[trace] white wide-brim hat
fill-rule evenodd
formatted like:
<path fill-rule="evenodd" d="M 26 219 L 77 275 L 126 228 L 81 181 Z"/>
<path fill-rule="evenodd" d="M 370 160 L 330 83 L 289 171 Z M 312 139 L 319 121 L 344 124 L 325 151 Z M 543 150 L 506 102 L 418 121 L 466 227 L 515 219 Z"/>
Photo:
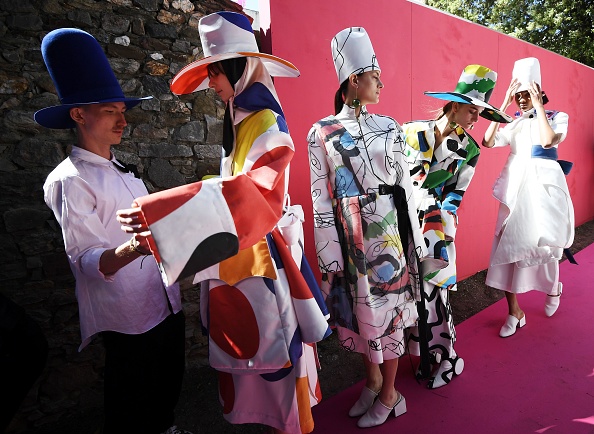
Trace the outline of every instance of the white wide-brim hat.
<path fill-rule="evenodd" d="M 348 79 L 351 74 L 359 74 L 373 70 L 380 70 L 378 62 L 370 39 L 366 31 L 363 27 L 349 27 L 339 32 L 332 40 L 331 45 L 332 55 L 339 83 L 341 84 Z"/>
<path fill-rule="evenodd" d="M 173 93 L 178 95 L 190 93 L 208 88 L 209 80 L 207 68 L 209 64 L 228 59 L 243 57 L 256 57 L 260 58 L 271 76 L 282 77 L 296 77 L 300 75 L 299 70 L 291 63 L 278 57 L 268 54 L 259 52 L 258 46 L 248 18 L 242 14 L 230 12 L 218 12 L 206 16 L 200 19 L 198 27 L 203 51 L 205 57 L 189 64 L 180 70 L 173 79 L 170 86 Z"/>
<path fill-rule="evenodd" d="M 536 82 L 542 90 L 542 86 L 540 64 L 538 59 L 533 57 L 516 60 L 514 64 L 512 75 L 512 79 L 517 79 L 520 83 L 520 85 L 516 92 L 524 91 L 529 89 L 529 86 L 532 81 Z"/>

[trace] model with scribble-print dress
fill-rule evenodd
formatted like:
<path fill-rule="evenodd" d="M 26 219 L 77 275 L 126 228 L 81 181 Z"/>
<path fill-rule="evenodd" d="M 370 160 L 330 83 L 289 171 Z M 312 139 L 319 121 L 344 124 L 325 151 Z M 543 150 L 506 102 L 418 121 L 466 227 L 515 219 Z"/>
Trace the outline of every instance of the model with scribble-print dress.
<path fill-rule="evenodd" d="M 322 287 L 331 315 L 331 325 L 336 327 L 341 344 L 346 350 L 361 353 L 366 367 L 366 384 L 359 399 L 349 411 L 350 417 L 359 417 L 358 426 L 367 427 L 382 424 L 393 410 L 395 417 L 406 411 L 405 400 L 394 386 L 399 357 L 405 352 L 403 329 L 416 323 L 417 317 L 416 302 L 419 293 L 418 260 L 426 255 L 419 229 L 408 170 L 403 154 L 404 139 L 400 125 L 391 117 L 369 113 L 365 105 L 378 103 L 383 84 L 380 78 L 381 73 L 369 38 L 363 28 L 357 27 L 340 31 L 332 41 L 332 52 L 340 84 L 335 101 L 336 115 L 329 116 L 315 123 L 308 135 L 315 241 L 319 267 L 322 274 Z"/>

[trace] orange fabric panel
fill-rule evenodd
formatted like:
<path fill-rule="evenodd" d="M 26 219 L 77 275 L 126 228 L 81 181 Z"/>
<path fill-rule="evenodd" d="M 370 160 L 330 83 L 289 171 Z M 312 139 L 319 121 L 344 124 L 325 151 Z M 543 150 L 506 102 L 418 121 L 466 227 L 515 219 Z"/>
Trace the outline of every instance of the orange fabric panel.
<path fill-rule="evenodd" d="M 300 425 L 303 434 L 312 432 L 314 428 L 314 424 L 309 395 L 309 385 L 307 377 L 296 378 L 296 396 L 299 413 Z"/>
<path fill-rule="evenodd" d="M 252 246 L 239 251 L 238 254 L 219 263 L 219 278 L 230 285 L 234 285 L 238 282 L 248 277 L 256 276 L 265 277 L 276 280 L 277 276 L 268 247 L 266 238 L 262 238 L 259 242 Z"/>

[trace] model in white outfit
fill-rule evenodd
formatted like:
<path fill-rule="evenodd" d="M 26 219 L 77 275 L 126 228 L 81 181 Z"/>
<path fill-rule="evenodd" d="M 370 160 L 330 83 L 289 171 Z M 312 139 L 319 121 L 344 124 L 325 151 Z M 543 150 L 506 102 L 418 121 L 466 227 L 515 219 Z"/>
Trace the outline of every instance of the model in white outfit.
<path fill-rule="evenodd" d="M 562 287 L 559 277 L 559 262 L 564 249 L 572 245 L 574 233 L 574 220 L 573 207 L 563 170 L 556 160 L 556 148 L 566 137 L 568 122 L 568 114 L 544 109 L 543 94 L 540 89 L 540 70 L 537 59 L 529 58 L 516 62 L 513 79 L 508 89 L 501 110 L 506 110 L 514 99 L 521 111 L 515 121 L 497 131 L 498 123 L 492 123 L 485 135 L 482 145 L 489 147 L 510 145 L 511 151 L 507 161 L 493 188 L 493 193 L 500 205 L 486 284 L 506 292 L 509 314 L 500 332 L 500 337 L 507 337 L 526 324 L 526 317 L 518 303 L 517 294 L 535 290 L 546 293 L 545 314 L 552 316 L 558 308 Z"/>

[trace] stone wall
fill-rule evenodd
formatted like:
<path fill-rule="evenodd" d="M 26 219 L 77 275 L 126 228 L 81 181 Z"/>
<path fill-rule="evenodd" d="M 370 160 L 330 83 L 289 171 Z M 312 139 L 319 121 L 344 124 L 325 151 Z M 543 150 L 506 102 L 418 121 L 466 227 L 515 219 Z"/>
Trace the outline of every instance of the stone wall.
<path fill-rule="evenodd" d="M 53 84 L 42 60 L 39 44 L 46 33 L 59 27 L 78 27 L 94 35 L 104 48 L 125 93 L 130 96 L 153 95 L 154 99 L 145 101 L 127 114 L 128 125 L 121 145 L 113 148 L 115 156 L 124 162 L 136 164 L 149 190 L 154 191 L 196 181 L 204 175 L 218 173 L 224 106 L 210 91 L 182 97 L 174 96 L 169 89 L 169 81 L 179 69 L 202 54 L 197 29 L 198 19 L 204 15 L 223 9 L 239 11 L 240 7 L 228 0 L 0 0 L 0 187 L 0 291 L 24 308 L 43 328 L 50 347 L 47 366 L 14 421 L 12 430 L 20 432 L 54 422 L 63 416 L 102 406 L 103 350 L 98 339 L 78 354 L 80 338 L 73 278 L 66 259 L 59 227 L 43 200 L 42 185 L 49 172 L 67 155 L 75 137 L 73 131 L 47 130 L 34 122 L 33 114 L 36 110 L 59 103 Z M 186 281 L 183 290 L 185 312 L 188 318 L 187 341 L 188 365 L 205 364 L 206 344 L 198 326 L 198 292 Z"/>

